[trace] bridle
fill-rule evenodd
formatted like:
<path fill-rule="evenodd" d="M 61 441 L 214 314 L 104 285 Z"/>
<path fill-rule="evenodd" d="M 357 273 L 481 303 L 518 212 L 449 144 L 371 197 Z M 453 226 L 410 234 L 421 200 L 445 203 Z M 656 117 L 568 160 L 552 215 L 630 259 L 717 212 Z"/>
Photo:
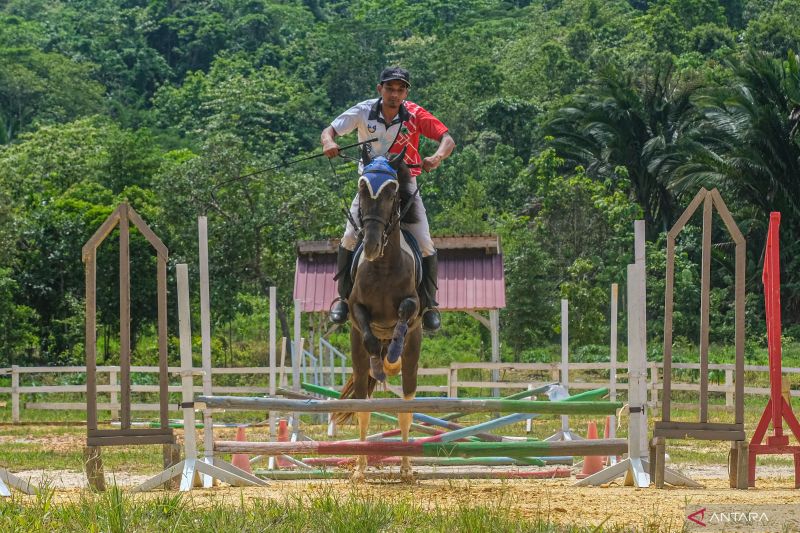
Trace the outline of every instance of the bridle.
<path fill-rule="evenodd" d="M 363 234 L 363 228 L 367 222 L 376 222 L 383 225 L 382 240 L 380 257 L 382 258 L 389 241 L 390 236 L 394 229 L 401 219 L 399 196 L 399 185 L 394 195 L 392 207 L 388 221 L 381 216 L 369 214 L 363 215 L 359 204 L 359 220 L 362 227 L 357 231 Z"/>
<path fill-rule="evenodd" d="M 373 222 L 377 223 L 383 226 L 381 241 L 381 252 L 379 257 L 383 257 L 386 248 L 391 234 L 402 218 L 400 207 L 400 184 L 397 178 L 397 171 L 392 171 L 382 168 L 365 168 L 363 176 L 374 175 L 383 175 L 388 176 L 391 180 L 381 185 L 381 189 L 386 186 L 394 185 L 395 189 L 393 195 L 392 205 L 388 220 L 381 216 L 376 214 L 363 214 L 360 201 L 360 192 L 359 195 L 359 202 L 358 213 L 359 225 L 352 224 L 356 229 L 359 240 L 363 238 L 363 234 L 366 223 Z M 348 217 L 353 224 L 352 217 L 347 211 Z M 373 197 L 378 196 L 372 193 Z"/>

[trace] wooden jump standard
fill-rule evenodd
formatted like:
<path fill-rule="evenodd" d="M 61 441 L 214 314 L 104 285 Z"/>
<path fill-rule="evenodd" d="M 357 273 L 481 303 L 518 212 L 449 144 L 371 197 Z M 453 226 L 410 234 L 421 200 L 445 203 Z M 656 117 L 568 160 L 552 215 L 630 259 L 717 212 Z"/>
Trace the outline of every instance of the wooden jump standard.
<path fill-rule="evenodd" d="M 580 414 L 599 415 L 613 414 L 622 407 L 622 402 L 579 402 L 511 400 L 468 400 L 443 398 L 422 398 L 410 400 L 398 399 L 380 399 L 362 400 L 350 399 L 333 401 L 295 400 L 271 398 L 218 396 L 197 396 L 194 405 L 194 409 L 218 409 L 266 411 L 317 412 L 323 413 L 340 412 L 370 412 L 375 411 L 401 413 L 410 412 L 450 412 L 455 411 L 472 413 L 479 412 L 501 412 L 570 415 Z"/>
<path fill-rule="evenodd" d="M 746 242 L 716 188 L 709 191 L 702 187 L 667 235 L 663 353 L 663 377 L 662 420 L 655 423 L 652 446 L 655 459 L 653 472 L 656 488 L 663 488 L 665 481 L 665 467 L 666 439 L 690 439 L 730 441 L 729 478 L 731 488 L 748 489 L 748 444 L 745 439 L 744 424 L 744 387 Z M 678 235 L 702 203 L 703 207 L 700 308 L 700 373 L 699 422 L 672 421 L 671 404 L 673 321 L 675 262 L 675 243 Z M 711 250 L 712 212 L 715 207 L 735 244 L 735 280 L 734 284 L 735 328 L 735 365 L 734 378 L 735 388 L 734 401 L 735 423 L 709 422 L 708 409 L 708 395 L 709 373 L 708 369 Z"/>
<path fill-rule="evenodd" d="M 94 490 L 105 490 L 105 484 L 100 450 L 102 446 L 124 446 L 154 444 L 162 444 L 164 448 L 164 464 L 166 468 L 179 460 L 179 450 L 168 419 L 167 304 L 167 273 L 168 249 L 130 205 L 122 202 L 86 243 L 82 250 L 82 258 L 85 265 L 85 292 L 86 296 L 85 337 L 87 400 L 87 443 L 84 451 L 86 472 L 89 484 Z M 130 222 L 141 233 L 157 254 L 157 323 L 159 362 L 159 380 L 160 428 L 131 428 L 131 396 L 130 271 Z M 120 351 L 120 380 L 121 390 L 120 413 L 120 429 L 98 429 L 96 365 L 97 340 L 96 336 L 97 264 L 97 251 L 105 239 L 118 225 L 119 229 L 119 281 Z"/>
<path fill-rule="evenodd" d="M 259 442 L 217 441 L 214 446 L 215 452 L 228 453 L 242 453 L 267 455 L 294 454 L 321 455 L 375 455 L 441 457 L 537 457 L 557 455 L 620 455 L 628 451 L 627 439 L 598 439 L 596 440 L 568 441 L 477 442 L 438 443 L 345 441 L 333 442 Z"/>

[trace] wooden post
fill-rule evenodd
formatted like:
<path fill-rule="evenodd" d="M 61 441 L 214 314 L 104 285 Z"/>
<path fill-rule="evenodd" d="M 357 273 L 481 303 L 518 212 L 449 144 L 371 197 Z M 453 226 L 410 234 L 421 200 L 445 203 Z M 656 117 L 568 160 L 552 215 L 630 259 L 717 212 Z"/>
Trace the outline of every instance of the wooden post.
<path fill-rule="evenodd" d="M 198 217 L 200 293 L 201 329 L 201 360 L 203 372 L 202 381 L 203 395 L 213 395 L 210 314 L 210 291 L 209 268 L 208 237 L 207 216 Z M 209 464 L 214 465 L 213 436 L 213 418 L 211 410 L 203 409 L 204 431 L 203 437 L 204 447 L 204 461 Z M 203 479 L 203 486 L 207 488 L 213 486 L 213 480 L 211 476 L 205 475 Z M 194 421 L 194 413 L 191 417 Z"/>
<path fill-rule="evenodd" d="M 85 469 L 87 476 L 88 484 L 91 489 L 98 492 L 104 492 L 106 489 L 100 447 L 84 447 L 84 453 Z"/>
<path fill-rule="evenodd" d="M 19 382 L 20 381 L 19 366 L 15 365 L 12 365 L 11 370 L 11 392 L 12 414 L 12 423 L 20 423 L 20 405 Z"/>
<path fill-rule="evenodd" d="M 269 392 L 270 396 L 275 397 L 277 388 L 276 377 L 277 354 L 276 351 L 276 302 L 277 294 L 275 285 L 269 288 L 269 388 Z M 271 438 L 275 438 L 277 423 L 276 412 L 269 412 L 269 433 Z"/>
<path fill-rule="evenodd" d="M 611 304 L 610 327 L 610 401 L 616 401 L 617 397 L 617 369 L 618 343 L 617 330 L 618 300 L 618 284 L 614 283 L 611 286 Z M 616 426 L 616 415 L 611 415 L 609 419 L 609 438 L 615 438 Z"/>
<path fill-rule="evenodd" d="M 163 430 L 169 427 L 168 411 L 169 399 L 168 384 L 169 386 L 168 363 L 168 340 L 167 317 L 167 256 L 159 254 L 157 265 L 158 333 L 159 357 L 159 383 L 160 425 Z"/>
<path fill-rule="evenodd" d="M 635 264 L 627 266 L 629 278 L 633 274 L 634 283 L 629 283 L 629 337 L 629 352 L 628 401 L 630 405 L 630 431 L 639 431 L 635 439 L 630 440 L 629 456 L 634 457 L 647 458 L 649 453 L 648 438 L 648 426 L 646 409 L 647 395 L 647 380 L 646 301 L 645 224 L 644 220 L 635 220 L 634 225 L 634 234 Z M 633 411 L 638 408 L 638 412 Z"/>
<path fill-rule="evenodd" d="M 450 365 L 448 377 L 448 397 L 453 398 L 458 398 L 458 369 L 454 367 L 452 363 Z"/>
<path fill-rule="evenodd" d="M 188 266 L 184 264 L 176 264 L 176 270 L 178 293 L 178 305 L 179 337 L 181 366 L 182 402 L 191 402 L 194 396 L 192 371 L 193 367 L 188 275 Z M 186 406 L 183 410 L 184 418 L 184 457 L 187 462 L 197 459 L 197 452 L 194 408 Z M 189 480 L 183 479 L 181 483 L 181 490 L 187 490 L 186 485 L 196 486 L 199 479 L 195 470 L 187 469 L 193 478 Z"/>
<path fill-rule="evenodd" d="M 86 367 L 87 431 L 97 430 L 96 365 L 96 259 L 95 249 L 91 248 L 88 252 L 84 254 L 85 270 L 85 341 Z"/>
<path fill-rule="evenodd" d="M 734 393 L 731 389 L 734 384 L 733 379 L 733 371 L 726 368 L 725 373 L 725 403 L 726 407 L 733 407 L 733 399 Z"/>
<path fill-rule="evenodd" d="M 700 350 L 700 423 L 708 423 L 708 358 L 709 336 L 710 283 L 712 212 L 712 201 L 710 195 L 706 195 L 703 207 L 703 221 L 701 271 Z"/>
<path fill-rule="evenodd" d="M 285 369 L 285 365 L 287 346 L 287 341 L 286 337 L 281 337 L 281 358 L 279 370 L 279 381 L 280 387 L 285 388 L 288 386 L 286 374 Z"/>
<path fill-rule="evenodd" d="M 118 381 L 118 374 L 116 370 L 109 370 L 109 384 L 112 388 L 110 393 L 111 413 L 111 420 L 119 420 L 119 414 L 118 397 L 117 388 L 119 384 Z"/>
<path fill-rule="evenodd" d="M 500 352 L 499 323 L 499 309 L 493 309 L 489 311 L 490 327 L 492 358 L 492 362 L 497 363 L 501 363 Z M 499 369 L 492 369 L 492 382 L 499 382 Z M 492 397 L 499 397 L 500 393 L 498 388 L 493 388 L 492 393 Z"/>
<path fill-rule="evenodd" d="M 292 378 L 293 380 L 292 389 L 296 391 L 300 391 L 300 362 L 302 358 L 301 333 L 301 300 L 294 300 L 294 349 L 292 355 Z"/>
<path fill-rule="evenodd" d="M 656 408 L 658 404 L 658 391 L 660 379 L 659 378 L 659 372 L 657 364 L 654 362 L 650 362 L 648 365 L 650 369 L 650 405 L 654 408 Z"/>
<path fill-rule="evenodd" d="M 128 204 L 122 204 L 120 213 L 119 226 L 119 267 L 120 275 L 119 298 L 120 334 L 120 362 L 121 396 L 122 400 L 120 416 L 120 426 L 122 430 L 130 429 L 131 415 L 130 411 L 131 395 L 130 362 L 131 349 L 130 334 L 130 261 Z"/>
<path fill-rule="evenodd" d="M 561 356 L 560 383 L 565 390 L 569 392 L 569 346 L 568 323 L 568 316 L 569 312 L 567 299 L 561 299 Z M 562 433 L 567 433 L 570 431 L 568 415 L 561 415 L 561 429 Z"/>

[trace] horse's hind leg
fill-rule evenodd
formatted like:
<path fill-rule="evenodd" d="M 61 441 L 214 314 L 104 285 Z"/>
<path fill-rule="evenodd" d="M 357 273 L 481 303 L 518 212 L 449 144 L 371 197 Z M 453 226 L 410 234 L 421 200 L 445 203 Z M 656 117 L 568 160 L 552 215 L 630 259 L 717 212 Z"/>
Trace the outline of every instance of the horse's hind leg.
<path fill-rule="evenodd" d="M 398 321 L 394 330 L 391 342 L 388 348 L 387 359 L 389 363 L 395 363 L 401 355 L 403 351 L 406 334 L 408 330 L 408 322 L 413 318 L 417 311 L 418 305 L 416 298 L 405 298 L 398 307 Z"/>

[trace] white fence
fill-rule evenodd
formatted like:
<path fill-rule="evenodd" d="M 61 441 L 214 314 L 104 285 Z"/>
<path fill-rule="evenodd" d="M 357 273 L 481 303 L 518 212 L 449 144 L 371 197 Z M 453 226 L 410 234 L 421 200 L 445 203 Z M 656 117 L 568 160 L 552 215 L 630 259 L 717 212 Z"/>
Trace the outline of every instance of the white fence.
<path fill-rule="evenodd" d="M 557 363 L 488 363 L 453 363 L 443 368 L 420 368 L 418 375 L 423 380 L 430 376 L 443 376 L 445 383 L 438 385 L 421 384 L 418 388 L 419 392 L 458 397 L 460 389 L 523 389 L 532 383 L 560 382 L 561 365 Z M 42 395 L 86 392 L 86 384 L 66 385 L 21 385 L 24 376 L 39 376 L 57 374 L 85 374 L 85 366 L 55 367 L 13 367 L 0 370 L 0 376 L 11 375 L 11 387 L 0 387 L 0 394 L 11 394 L 12 422 L 19 422 L 22 403 L 25 395 Z M 214 394 L 232 394 L 267 395 L 269 388 L 269 368 L 265 367 L 212 368 L 212 390 Z M 594 374 L 610 371 L 610 363 L 569 363 L 569 390 L 586 390 L 610 386 L 608 379 Z M 120 388 L 118 366 L 97 366 L 98 381 L 97 392 L 108 394 L 109 402 L 98 403 L 98 409 L 110 411 L 113 419 L 118 417 Z M 339 388 L 345 375 L 351 372 L 350 367 L 333 369 L 329 366 L 314 367 L 305 366 L 304 379 L 311 377 L 317 384 Z M 725 394 L 725 406 L 733 406 L 733 365 L 708 364 L 709 370 L 724 372 L 724 383 L 709 385 L 709 392 Z M 651 407 L 657 405 L 663 386 L 660 376 L 663 371 L 663 363 L 648 363 L 648 387 Z M 262 384 L 229 386 L 213 384 L 213 375 L 263 376 Z M 24 404 L 25 409 L 54 410 L 85 410 L 85 402 L 47 402 L 37 401 Z M 464 379 L 459 373 L 472 370 L 496 371 L 501 380 L 489 381 Z M 700 383 L 682 382 L 673 375 L 672 391 L 699 392 Z M 747 365 L 745 372 L 765 374 L 756 380 L 760 383 L 768 383 L 768 366 Z M 158 393 L 158 386 L 154 379 L 153 385 L 131 384 L 131 393 Z M 291 385 L 292 367 L 277 368 L 279 384 Z M 617 364 L 617 373 L 624 381 L 616 383 L 616 390 L 627 390 L 626 376 L 627 362 Z M 131 374 L 158 374 L 158 366 L 131 366 Z M 131 411 L 157 411 L 159 407 L 157 403 L 132 403 Z M 769 396 L 769 387 L 746 387 L 745 394 Z M 699 370 L 699 364 L 672 363 L 675 370 Z M 783 374 L 800 374 L 800 368 L 783 368 Z M 170 392 L 179 393 L 181 388 L 177 381 L 168 387 Z M 180 367 L 169 367 L 169 373 L 177 378 L 180 374 Z M 399 394 L 399 387 L 389 385 L 389 390 Z M 202 387 L 199 383 L 194 392 L 201 393 Z M 794 390 L 791 395 L 800 397 L 800 391 Z"/>

